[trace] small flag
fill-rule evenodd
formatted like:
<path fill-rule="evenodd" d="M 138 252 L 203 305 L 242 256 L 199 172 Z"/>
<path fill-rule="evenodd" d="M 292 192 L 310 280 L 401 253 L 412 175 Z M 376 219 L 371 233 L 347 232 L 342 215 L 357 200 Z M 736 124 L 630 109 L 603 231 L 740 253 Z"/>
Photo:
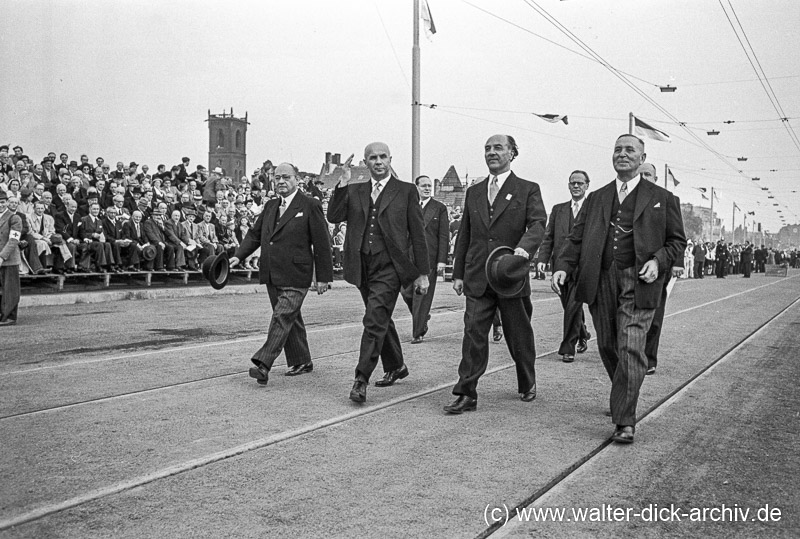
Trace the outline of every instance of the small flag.
<path fill-rule="evenodd" d="M 669 142 L 670 138 L 668 134 L 653 127 L 638 118 L 634 117 L 634 125 L 636 134 L 657 140 Z"/>
<path fill-rule="evenodd" d="M 566 125 L 568 125 L 568 115 L 545 114 L 541 114 L 533 113 L 532 114 L 550 123 L 556 123 L 562 121 Z"/>
<path fill-rule="evenodd" d="M 734 201 L 733 205 L 735 209 L 741 211 L 741 210 L 735 202 Z"/>
<path fill-rule="evenodd" d="M 755 215 L 755 212 L 753 211 L 751 211 L 746 213 L 749 215 Z"/>
<path fill-rule="evenodd" d="M 712 190 L 713 198 L 719 202 L 719 200 L 717 192 Z"/>
<path fill-rule="evenodd" d="M 706 200 L 710 200 L 709 199 L 706 195 L 701 193 L 701 195 L 702 199 Z"/>
<path fill-rule="evenodd" d="M 704 187 L 693 187 L 702 193 L 706 193 L 707 191 L 708 190 Z"/>
<path fill-rule="evenodd" d="M 668 166 L 667 168 L 667 174 L 668 180 L 672 181 L 675 187 L 677 187 L 678 186 L 680 182 L 675 178 Z"/>
<path fill-rule="evenodd" d="M 429 38 L 436 33 L 436 28 L 431 15 L 427 0 L 422 0 L 421 5 L 421 17 L 425 24 L 424 25 L 425 30 L 428 37 Z"/>

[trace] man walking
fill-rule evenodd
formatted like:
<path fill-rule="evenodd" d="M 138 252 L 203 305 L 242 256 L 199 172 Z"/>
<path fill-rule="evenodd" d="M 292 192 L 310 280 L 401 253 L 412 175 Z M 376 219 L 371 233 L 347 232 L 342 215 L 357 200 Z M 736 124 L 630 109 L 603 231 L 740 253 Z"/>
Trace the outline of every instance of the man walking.
<path fill-rule="evenodd" d="M 232 268 L 252 254 L 260 247 L 259 281 L 266 285 L 273 312 L 266 342 L 250 359 L 254 365 L 248 372 L 261 385 L 267 385 L 272 366 L 281 351 L 285 351 L 288 366 L 287 377 L 311 372 L 313 368 L 301 308 L 316 270 L 316 289 L 318 294 L 324 294 L 333 278 L 331 250 L 327 224 L 319 201 L 298 193 L 298 169 L 290 163 L 283 163 L 276 168 L 276 187 L 279 197 L 269 202 L 229 262 Z"/>
<path fill-rule="evenodd" d="M 465 322 L 461 361 L 458 369 L 459 379 L 451 392 L 458 398 L 443 409 L 449 414 L 459 414 L 477 409 L 477 385 L 488 364 L 488 334 L 498 308 L 509 352 L 516 365 L 518 392 L 523 402 L 532 402 L 536 396 L 534 333 L 531 324 L 532 310 L 530 280 L 526 272 L 523 286 L 518 292 L 507 295 L 499 293 L 489 285 L 486 270 L 486 263 L 490 254 L 499 247 L 507 247 L 515 255 L 529 260 L 539 247 L 545 231 L 546 214 L 538 184 L 518 178 L 511 169 L 511 163 L 518 155 L 517 145 L 513 137 L 506 135 L 493 135 L 484 145 L 484 156 L 490 175 L 467 190 L 462 218 L 454 251 L 453 287 L 457 294 L 466 294 Z"/>
<path fill-rule="evenodd" d="M 0 289 L 2 293 L 0 300 L 0 326 L 6 326 L 15 325 L 17 321 L 18 304 L 20 299 L 20 290 L 19 267 L 21 263 L 20 252 L 18 246 L 22 231 L 22 221 L 16 213 L 8 208 L 8 194 L 0 188 Z"/>
<path fill-rule="evenodd" d="M 447 257 L 449 249 L 449 219 L 446 205 L 432 198 L 433 192 L 433 181 L 427 176 L 419 176 L 415 181 L 420 197 L 420 205 L 422 209 L 423 219 L 430 272 L 428 276 L 429 284 L 428 292 L 424 295 L 415 294 L 412 285 L 402 289 L 402 296 L 412 315 L 412 344 L 421 344 L 428 330 L 428 322 L 430 318 L 430 311 L 436 286 L 438 273 L 446 267 Z"/>
<path fill-rule="evenodd" d="M 590 181 L 587 173 L 577 169 L 570 174 L 568 182 L 568 188 L 572 197 L 570 201 L 553 206 L 539 253 L 538 270 L 543 273 L 549 261 L 553 269 L 556 256 L 560 251 L 583 205 Z M 568 276 L 559 297 L 564 310 L 563 327 L 563 336 L 558 352 L 562 357 L 562 362 L 569 363 L 574 361 L 576 352 L 581 354 L 587 350 L 587 342 L 591 337 L 585 325 L 583 305 L 575 301 L 574 294 L 573 278 Z"/>
<path fill-rule="evenodd" d="M 641 182 L 638 171 L 646 156 L 643 140 L 627 133 L 616 140 L 611 160 L 617 175 L 616 179 L 588 196 L 585 205 L 556 261 L 556 270 L 552 277 L 552 287 L 559 294 L 567 276 L 577 268 L 576 299 L 589 305 L 597 335 L 599 352 L 611 382 L 610 407 L 615 430 L 611 440 L 621 443 L 632 443 L 634 439 L 638 398 L 647 368 L 647 358 L 645 353 L 646 335 L 661 298 L 662 286 L 671 261 L 683 253 L 686 243 L 680 209 L 668 191 L 649 182 Z"/>
<path fill-rule="evenodd" d="M 400 341 L 391 316 L 402 287 L 412 285 L 416 294 L 427 294 L 430 273 L 423 221 L 417 189 L 409 183 L 402 182 L 392 174 L 390 150 L 385 143 L 375 142 L 365 146 L 364 159 L 371 176 L 370 182 L 350 183 L 352 154 L 343 166 L 343 174 L 335 189 L 328 208 L 328 219 L 332 224 L 348 221 L 344 249 L 344 276 L 346 281 L 358 287 L 365 306 L 364 326 L 353 388 L 350 393 L 350 399 L 359 403 L 365 402 L 368 381 L 377 364 L 379 355 L 382 359 L 385 375 L 379 387 L 392 385 L 395 381 L 407 377 L 409 372 L 404 362 Z"/>

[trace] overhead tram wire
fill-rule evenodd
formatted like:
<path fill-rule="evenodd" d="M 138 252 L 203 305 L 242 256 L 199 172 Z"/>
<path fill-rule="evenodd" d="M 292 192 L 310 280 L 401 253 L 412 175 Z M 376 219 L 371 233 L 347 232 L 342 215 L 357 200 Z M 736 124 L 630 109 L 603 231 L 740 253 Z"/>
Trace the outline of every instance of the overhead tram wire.
<path fill-rule="evenodd" d="M 782 122 L 785 128 L 796 148 L 800 151 L 800 140 L 791 125 L 778 98 L 773 89 L 768 77 L 767 77 L 744 29 L 730 1 L 728 0 L 728 5 L 738 25 L 738 31 L 736 26 L 725 8 L 722 0 L 718 1 L 746 56 L 769 100 Z M 747 43 L 746 47 L 739 34 L 740 31 Z"/>
<path fill-rule="evenodd" d="M 377 2 L 373 2 L 376 11 L 389 44 L 400 71 L 409 90 L 411 89 L 411 85 L 405 72 L 403 66 L 392 42 L 390 35 L 379 10 Z"/>
<path fill-rule="evenodd" d="M 621 71 L 617 69 L 596 52 L 533 0 L 524 0 L 527 5 L 560 31 L 572 41 L 595 58 L 614 75 L 635 92 L 680 127 L 700 144 L 701 146 L 714 155 L 728 167 L 738 172 L 740 169 L 728 161 L 725 155 L 716 150 L 696 134 L 689 129 L 669 111 L 635 85 L 627 78 L 623 76 Z M 746 176 L 742 172 L 742 178 Z"/>

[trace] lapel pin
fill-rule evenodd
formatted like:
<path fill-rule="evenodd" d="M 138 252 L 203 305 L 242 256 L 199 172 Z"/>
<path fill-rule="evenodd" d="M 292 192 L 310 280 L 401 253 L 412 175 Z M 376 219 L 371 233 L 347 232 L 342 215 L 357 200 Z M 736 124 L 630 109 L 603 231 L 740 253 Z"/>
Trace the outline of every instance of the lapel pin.
<path fill-rule="evenodd" d="M 506 200 L 510 200 L 512 199 L 512 195 L 509 193 L 508 195 L 507 193 Z"/>

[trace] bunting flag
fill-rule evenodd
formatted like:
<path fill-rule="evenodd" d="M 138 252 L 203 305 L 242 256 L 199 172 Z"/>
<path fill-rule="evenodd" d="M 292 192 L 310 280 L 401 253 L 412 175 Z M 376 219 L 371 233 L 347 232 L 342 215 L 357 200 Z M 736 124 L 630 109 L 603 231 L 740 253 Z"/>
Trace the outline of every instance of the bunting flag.
<path fill-rule="evenodd" d="M 719 200 L 718 196 L 717 191 L 712 190 L 713 198 L 719 202 Z"/>
<path fill-rule="evenodd" d="M 421 0 L 421 17 L 424 22 L 424 27 L 427 37 L 429 38 L 436 33 L 436 28 L 433 20 L 431 15 L 427 0 Z"/>
<path fill-rule="evenodd" d="M 702 199 L 706 200 L 710 200 L 709 199 L 706 195 L 701 193 L 701 195 Z"/>
<path fill-rule="evenodd" d="M 707 191 L 707 189 L 703 187 L 694 187 L 694 188 L 702 193 L 706 193 Z"/>
<path fill-rule="evenodd" d="M 741 211 L 741 207 L 740 209 L 737 204 L 734 201 L 733 205 L 735 209 Z"/>
<path fill-rule="evenodd" d="M 532 114 L 550 123 L 556 123 L 560 121 L 567 125 L 568 125 L 568 115 L 545 114 L 541 114 L 533 113 Z"/>
<path fill-rule="evenodd" d="M 749 215 L 755 215 L 755 212 L 753 211 L 751 211 L 746 213 Z"/>
<path fill-rule="evenodd" d="M 670 135 L 651 126 L 633 115 L 635 134 L 660 141 L 670 142 Z"/>
<path fill-rule="evenodd" d="M 678 186 L 680 182 L 675 178 L 669 167 L 667 167 L 667 179 L 672 181 L 675 187 L 677 187 Z"/>

